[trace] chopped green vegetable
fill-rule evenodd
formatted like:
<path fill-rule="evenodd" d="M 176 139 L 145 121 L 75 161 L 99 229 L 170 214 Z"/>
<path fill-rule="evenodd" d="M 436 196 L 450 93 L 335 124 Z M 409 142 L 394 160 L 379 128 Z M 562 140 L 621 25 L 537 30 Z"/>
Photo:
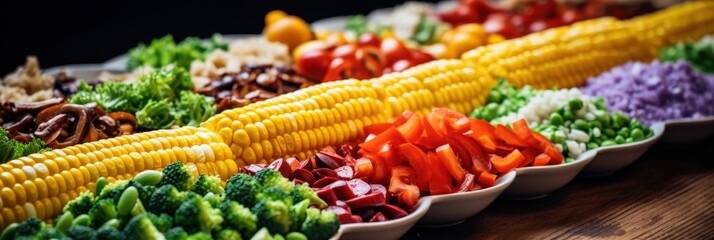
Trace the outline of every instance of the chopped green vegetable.
<path fill-rule="evenodd" d="M 365 16 L 361 15 L 353 15 L 348 18 L 346 22 L 345 29 L 349 36 L 356 38 L 354 40 L 358 39 L 362 34 L 367 33 L 373 33 L 379 36 L 381 36 L 385 31 L 390 29 L 389 27 L 383 26 L 370 25 L 367 20 Z"/>
<path fill-rule="evenodd" d="M 714 73 L 714 39 L 709 38 L 705 38 L 697 42 L 687 43 L 679 43 L 660 51 L 660 59 L 664 61 L 673 62 L 683 59 L 689 62 L 696 69 L 706 73 Z"/>
<path fill-rule="evenodd" d="M 129 51 L 128 68 L 133 69 L 143 66 L 148 66 L 158 68 L 173 64 L 180 67 L 189 68 L 191 63 L 195 60 L 202 60 L 215 49 L 220 49 L 227 50 L 227 44 L 223 43 L 220 34 L 214 34 L 211 38 L 208 43 L 203 43 L 200 39 L 193 37 L 189 37 L 177 45 L 172 35 L 167 35 L 161 38 L 153 40 L 148 46 L 142 43 Z"/>
<path fill-rule="evenodd" d="M 35 138 L 31 142 L 27 143 L 23 143 L 10 138 L 10 134 L 3 128 L 0 127 L 0 163 L 4 163 L 10 160 L 15 159 L 32 154 L 33 153 L 38 153 L 46 151 L 51 150 L 51 148 L 47 147 L 44 142 L 39 139 Z"/>
<path fill-rule="evenodd" d="M 419 44 L 423 45 L 431 43 L 435 41 L 439 35 L 437 33 L 438 22 L 425 16 L 422 16 L 415 32 L 411 39 Z"/>

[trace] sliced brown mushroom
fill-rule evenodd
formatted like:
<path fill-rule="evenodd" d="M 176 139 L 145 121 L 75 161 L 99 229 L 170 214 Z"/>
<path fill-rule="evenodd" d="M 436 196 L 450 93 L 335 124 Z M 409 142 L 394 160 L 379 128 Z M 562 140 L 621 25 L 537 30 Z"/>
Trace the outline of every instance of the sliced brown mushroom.
<path fill-rule="evenodd" d="M 118 126 L 122 133 L 127 134 L 133 133 L 134 129 L 136 129 L 138 124 L 136 119 L 134 115 L 130 113 L 124 112 L 112 112 L 107 115 L 116 121 Z"/>

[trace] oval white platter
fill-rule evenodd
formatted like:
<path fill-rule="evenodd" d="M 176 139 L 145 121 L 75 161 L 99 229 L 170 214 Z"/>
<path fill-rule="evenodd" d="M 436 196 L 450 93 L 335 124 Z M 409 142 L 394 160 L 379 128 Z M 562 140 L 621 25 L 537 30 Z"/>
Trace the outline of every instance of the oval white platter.
<path fill-rule="evenodd" d="M 631 164 L 643 154 L 663 136 L 665 132 L 665 124 L 661 123 L 656 123 L 649 127 L 654 131 L 654 135 L 652 137 L 636 142 L 617 145 L 597 148 L 597 156 L 583 170 L 583 174 L 591 176 L 606 175 L 610 174 Z"/>

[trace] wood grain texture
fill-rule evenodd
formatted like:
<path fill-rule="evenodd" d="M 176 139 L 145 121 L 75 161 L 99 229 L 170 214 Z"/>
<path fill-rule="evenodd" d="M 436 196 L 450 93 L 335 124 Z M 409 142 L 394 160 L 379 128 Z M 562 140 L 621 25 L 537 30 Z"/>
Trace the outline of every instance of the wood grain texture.
<path fill-rule="evenodd" d="M 666 239 L 714 239 L 714 153 L 714 137 L 698 146 L 687 151 L 673 152 L 664 151 L 667 147 L 657 146 L 632 165 L 612 175 L 598 178 L 587 178 L 579 177 L 563 188 L 541 199 L 528 201 L 517 201 L 497 200 L 484 211 L 460 224 L 445 228 L 433 228 L 413 227 L 402 239 Z"/>

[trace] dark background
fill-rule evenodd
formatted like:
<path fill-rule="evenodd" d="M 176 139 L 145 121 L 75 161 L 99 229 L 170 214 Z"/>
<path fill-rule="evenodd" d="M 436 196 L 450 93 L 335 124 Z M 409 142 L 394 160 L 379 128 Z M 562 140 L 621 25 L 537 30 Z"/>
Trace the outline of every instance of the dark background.
<path fill-rule="evenodd" d="M 215 1 L 211 0 L 184 2 L 178 1 L 111 1 L 83 0 L 62 3 L 58 1 L 41 2 L 27 1 L 1 1 L 0 6 L 0 65 L 0 76 L 8 73 L 23 64 L 27 55 L 38 55 L 42 69 L 60 65 L 86 63 L 101 63 L 126 52 L 140 42 L 146 42 L 170 33 L 177 41 L 189 36 L 208 37 L 214 33 L 232 34 L 245 33 L 260 33 L 264 26 L 264 16 L 269 10 L 280 9 L 311 22 L 324 18 L 341 15 L 366 14 L 375 9 L 394 6 L 405 1 L 387 0 L 335 0 L 331 1 L 297 0 L 253 0 Z"/>

